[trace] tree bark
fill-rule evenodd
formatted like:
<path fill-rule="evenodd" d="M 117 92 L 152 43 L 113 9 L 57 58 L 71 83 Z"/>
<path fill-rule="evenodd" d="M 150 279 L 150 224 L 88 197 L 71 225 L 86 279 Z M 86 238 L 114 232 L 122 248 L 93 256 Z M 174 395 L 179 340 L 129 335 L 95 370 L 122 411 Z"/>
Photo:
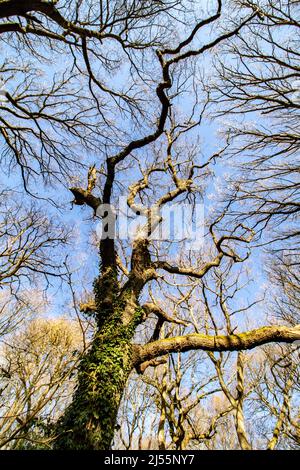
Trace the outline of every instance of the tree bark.
<path fill-rule="evenodd" d="M 235 423 L 237 435 L 240 446 L 242 450 L 251 450 L 252 448 L 247 437 L 245 426 L 245 420 L 243 406 L 244 398 L 245 394 L 244 381 L 244 360 L 245 360 L 243 352 L 239 352 L 237 358 L 237 393 L 235 415 Z"/>
<path fill-rule="evenodd" d="M 183 336 L 179 336 L 162 339 L 149 343 L 144 346 L 135 345 L 135 367 L 139 364 L 153 359 L 159 356 L 175 352 L 182 352 L 199 349 L 202 350 L 219 352 L 224 351 L 239 351 L 252 349 L 267 343 L 276 342 L 292 343 L 300 340 L 300 325 L 292 327 L 280 326 L 275 325 L 273 326 L 267 326 L 245 332 L 228 335 L 221 335 L 191 334 Z"/>
<path fill-rule="evenodd" d="M 143 310 L 138 306 L 137 297 L 138 293 L 129 287 L 120 294 L 116 271 L 110 268 L 105 270 L 100 278 L 96 280 L 94 288 L 96 310 L 94 314 L 98 324 L 98 330 L 90 348 L 81 361 L 78 374 L 78 385 L 73 397 L 73 400 L 56 427 L 57 438 L 55 442 L 54 448 L 63 450 L 74 449 L 107 450 L 111 447 L 115 429 L 118 410 L 129 375 L 133 367 L 133 357 L 132 338 L 136 328 L 143 318 Z"/>
<path fill-rule="evenodd" d="M 132 359 L 130 342 L 132 334 L 131 326 L 125 327 L 119 323 L 110 321 L 104 325 L 95 338 L 91 348 L 81 361 L 78 380 L 78 387 L 74 395 L 73 400 L 59 424 L 56 431 L 58 438 L 55 444 L 55 449 L 80 449 L 101 450 L 110 449 L 114 434 L 118 409 L 127 380 L 132 368 Z"/>
<path fill-rule="evenodd" d="M 287 381 L 287 382 L 283 390 L 283 401 L 277 421 L 273 431 L 273 434 L 267 446 L 267 450 L 274 450 L 279 440 L 282 429 L 284 428 L 286 416 L 288 412 L 289 407 L 290 395 L 291 389 L 294 383 L 294 382 L 291 376 Z"/>

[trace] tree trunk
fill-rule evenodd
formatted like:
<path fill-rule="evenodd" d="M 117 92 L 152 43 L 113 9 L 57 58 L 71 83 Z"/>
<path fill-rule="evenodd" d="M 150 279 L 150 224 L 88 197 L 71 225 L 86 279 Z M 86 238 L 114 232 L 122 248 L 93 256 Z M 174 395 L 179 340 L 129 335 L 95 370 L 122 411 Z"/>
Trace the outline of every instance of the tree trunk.
<path fill-rule="evenodd" d="M 289 408 L 290 395 L 291 389 L 294 383 L 293 379 L 293 375 L 291 375 L 286 384 L 283 391 L 283 401 L 277 421 L 273 431 L 273 435 L 269 442 L 267 446 L 267 450 L 274 450 L 278 443 L 281 433 L 282 429 L 284 428 L 286 416 L 288 412 Z"/>
<path fill-rule="evenodd" d="M 242 450 L 252 450 L 252 448 L 247 438 L 247 434 L 245 428 L 245 424 L 244 415 L 243 411 L 242 406 L 238 405 L 235 414 L 235 423 L 237 435 L 240 446 Z"/>
<path fill-rule="evenodd" d="M 128 328 L 110 322 L 102 328 L 95 338 L 91 348 L 81 361 L 79 372 L 78 383 L 72 402 L 66 411 L 56 430 L 58 437 L 54 448 L 61 449 L 82 449 L 101 450 L 110 449 L 114 434 L 118 409 L 127 380 L 132 368 L 130 339 L 132 335 Z"/>
<path fill-rule="evenodd" d="M 245 395 L 244 380 L 244 373 L 245 357 L 243 352 L 239 352 L 237 356 L 237 396 L 236 400 L 235 421 L 236 430 L 239 443 L 242 450 L 250 450 L 252 449 L 247 437 L 245 426 L 245 421 L 244 417 L 243 404 Z"/>

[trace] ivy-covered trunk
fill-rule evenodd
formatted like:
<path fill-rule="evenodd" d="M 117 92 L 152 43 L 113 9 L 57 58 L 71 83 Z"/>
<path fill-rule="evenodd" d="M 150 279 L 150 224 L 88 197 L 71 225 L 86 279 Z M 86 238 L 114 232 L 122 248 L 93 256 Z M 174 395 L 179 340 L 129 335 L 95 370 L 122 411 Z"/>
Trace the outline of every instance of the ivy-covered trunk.
<path fill-rule="evenodd" d="M 110 448 L 113 439 L 119 405 L 129 375 L 132 368 L 130 339 L 132 335 L 132 328 L 123 326 L 112 321 L 104 325 L 95 338 L 92 347 L 82 360 L 80 365 L 78 381 L 78 387 L 74 395 L 73 400 L 60 423 L 56 432 L 62 433 L 57 439 L 55 447 L 61 449 L 90 449 L 97 450 Z"/>
<path fill-rule="evenodd" d="M 93 314 L 98 326 L 97 332 L 91 346 L 80 362 L 78 373 L 78 384 L 71 403 L 56 427 L 55 432 L 57 436 L 54 446 L 57 449 L 79 449 L 102 450 L 110 449 L 114 434 L 118 410 L 124 389 L 133 366 L 132 341 L 136 328 L 143 320 L 144 314 L 138 303 L 138 298 L 145 282 L 152 275 L 152 271 L 145 269 L 145 263 L 141 263 L 147 253 L 147 244 L 143 241 L 135 245 L 134 249 L 136 261 L 132 265 L 132 273 L 124 287 L 119 287 L 116 267 L 112 266 L 102 268 L 102 274 L 95 282 L 94 288 L 95 298 L 95 309 Z"/>

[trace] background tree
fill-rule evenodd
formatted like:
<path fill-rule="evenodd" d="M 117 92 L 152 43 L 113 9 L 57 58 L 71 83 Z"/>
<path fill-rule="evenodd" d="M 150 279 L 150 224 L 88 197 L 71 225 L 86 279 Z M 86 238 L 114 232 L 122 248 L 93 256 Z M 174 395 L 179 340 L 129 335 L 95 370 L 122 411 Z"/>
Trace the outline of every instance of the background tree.
<path fill-rule="evenodd" d="M 253 415 L 257 429 L 256 438 L 258 446 L 269 450 L 280 449 L 299 449 L 299 418 L 298 389 L 299 375 L 298 364 L 299 352 L 297 347 L 274 347 L 268 346 L 263 349 L 261 357 L 250 367 L 250 373 L 252 377 L 255 376 L 256 386 L 253 390 L 253 394 L 251 398 Z"/>
<path fill-rule="evenodd" d="M 78 324 L 64 318 L 52 319 L 46 319 L 38 318 L 25 322 L 24 326 L 16 333 L 9 335 L 1 345 L 1 372 L 0 376 L 1 390 L 0 400 L 1 426 L 0 445 L 2 449 L 51 448 L 52 437 L 49 433 L 49 428 L 60 415 L 71 398 L 73 392 L 75 380 L 75 367 L 82 350 L 82 336 Z"/>

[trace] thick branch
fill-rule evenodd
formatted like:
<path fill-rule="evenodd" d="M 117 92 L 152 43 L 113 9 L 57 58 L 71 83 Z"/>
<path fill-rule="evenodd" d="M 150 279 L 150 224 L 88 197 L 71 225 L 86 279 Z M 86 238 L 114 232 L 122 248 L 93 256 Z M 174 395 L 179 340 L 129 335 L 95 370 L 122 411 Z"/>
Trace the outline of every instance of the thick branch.
<path fill-rule="evenodd" d="M 145 361 L 144 363 L 138 365 L 137 370 L 137 371 L 139 374 L 143 374 L 148 367 L 156 367 L 160 365 L 168 363 L 167 362 L 167 357 L 163 357 L 159 358 L 156 358 L 149 361 Z"/>
<path fill-rule="evenodd" d="M 295 327 L 277 326 L 268 326 L 245 332 L 231 335 L 219 335 L 213 336 L 202 334 L 191 334 L 184 336 L 173 337 L 152 342 L 143 346 L 135 345 L 135 357 L 134 361 L 136 366 L 140 363 L 168 353 L 181 352 L 192 350 L 223 351 L 231 351 L 248 350 L 267 343 L 274 342 L 278 342 L 291 343 L 300 339 L 300 324 Z"/>
<path fill-rule="evenodd" d="M 219 266 L 223 257 L 223 253 L 219 253 L 213 261 L 209 262 L 201 269 L 196 271 L 192 268 L 188 268 L 177 266 L 171 266 L 168 262 L 164 261 L 158 261 L 154 263 L 155 268 L 162 269 L 168 272 L 173 274 L 177 274 L 189 276 L 200 279 L 203 278 L 206 273 L 213 267 Z"/>
<path fill-rule="evenodd" d="M 94 196 L 88 191 L 81 188 L 80 188 L 72 187 L 74 188 L 70 188 L 70 190 L 74 196 L 74 201 L 72 202 L 76 205 L 82 205 L 86 204 L 91 207 L 94 211 L 96 213 L 98 207 L 100 206 L 101 202 L 100 198 Z"/>

